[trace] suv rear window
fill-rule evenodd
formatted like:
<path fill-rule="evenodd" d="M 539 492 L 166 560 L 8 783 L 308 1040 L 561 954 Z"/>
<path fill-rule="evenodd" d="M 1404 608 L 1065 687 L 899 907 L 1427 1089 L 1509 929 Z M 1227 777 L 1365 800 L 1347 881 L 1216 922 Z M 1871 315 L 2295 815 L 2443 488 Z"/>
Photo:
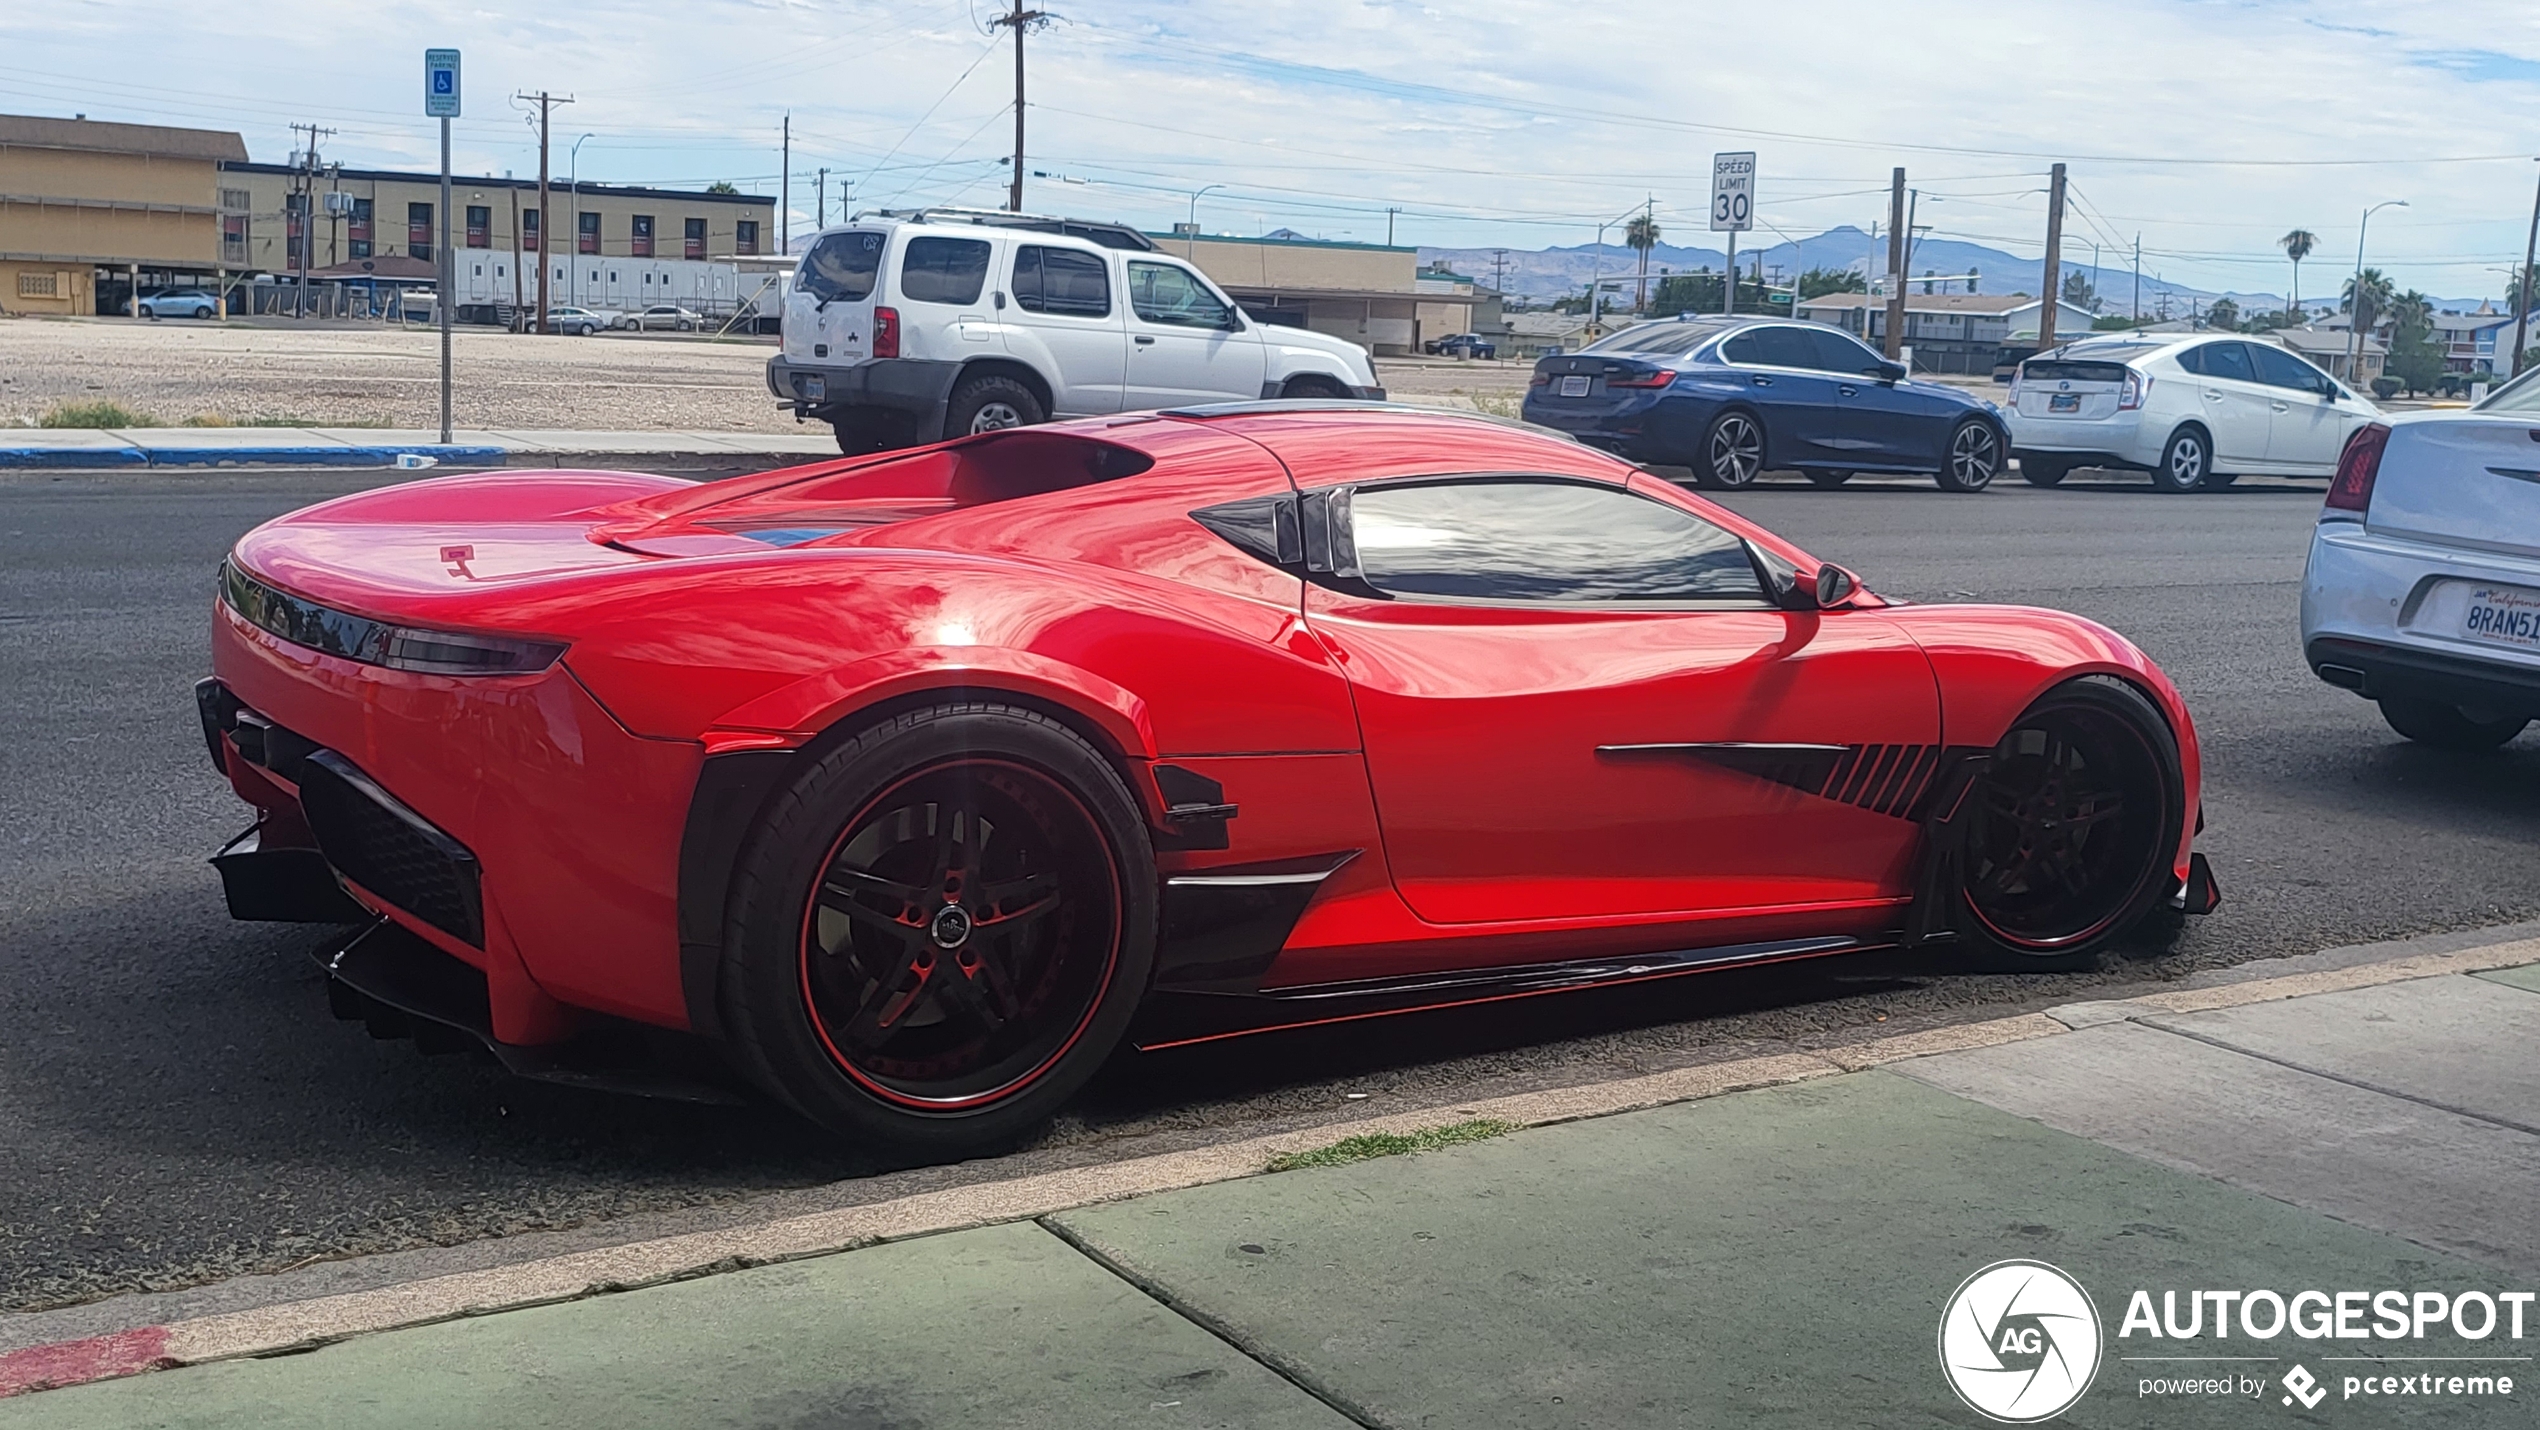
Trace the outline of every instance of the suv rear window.
<path fill-rule="evenodd" d="M 1035 245 L 1018 247 L 1012 285 L 1017 304 L 1026 311 L 1098 318 L 1108 316 L 1111 310 L 1107 265 L 1101 257 L 1080 251 Z"/>
<path fill-rule="evenodd" d="M 830 234 L 818 240 L 801 261 L 797 282 L 799 289 L 822 301 L 860 301 L 871 296 L 888 236 L 879 232 L 849 231 Z"/>
<path fill-rule="evenodd" d="M 992 246 L 985 240 L 931 237 L 912 238 L 904 253 L 899 290 L 904 300 L 952 304 L 976 303 L 982 293 Z"/>

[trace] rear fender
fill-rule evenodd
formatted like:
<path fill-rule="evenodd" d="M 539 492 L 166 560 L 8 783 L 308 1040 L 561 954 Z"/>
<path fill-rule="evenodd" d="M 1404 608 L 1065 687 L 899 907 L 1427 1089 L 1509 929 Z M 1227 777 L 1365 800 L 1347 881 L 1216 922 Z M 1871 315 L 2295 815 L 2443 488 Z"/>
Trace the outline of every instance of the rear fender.
<path fill-rule="evenodd" d="M 1144 761 L 1157 757 L 1157 745 L 1147 705 L 1139 696 L 1090 671 L 1031 652 L 990 646 L 937 646 L 894 649 L 794 683 L 752 700 L 716 720 L 716 729 L 809 735 L 833 727 L 864 708 L 909 695 L 931 691 L 1006 691 L 1071 711 L 1101 731 L 1124 758 Z"/>

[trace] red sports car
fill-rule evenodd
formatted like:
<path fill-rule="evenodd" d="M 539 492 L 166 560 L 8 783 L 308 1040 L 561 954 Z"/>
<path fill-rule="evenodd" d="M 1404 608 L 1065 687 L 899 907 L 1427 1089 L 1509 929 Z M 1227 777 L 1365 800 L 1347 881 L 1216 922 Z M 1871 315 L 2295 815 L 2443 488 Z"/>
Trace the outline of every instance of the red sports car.
<path fill-rule="evenodd" d="M 1125 1040 L 1148 1049 L 1260 1030 L 1854 951 L 1959 942 L 2039 961 L 2081 957 L 2141 920 L 2209 909 L 2217 896 L 2199 855 L 2198 743 L 2177 690 L 2134 645 L 2089 621 L 2049 610 L 1896 604 L 1733 514 L 1593 449 L 1486 418 L 1273 402 L 1027 428 L 699 485 L 616 471 L 511 472 L 422 481 L 319 504 L 249 532 L 221 569 L 212 676 L 198 690 L 212 756 L 258 819 L 217 858 L 236 917 L 365 923 L 330 959 L 338 1010 L 385 1031 L 470 1032 L 521 1072 L 674 1091 L 698 1085 L 660 1045 L 686 1046 L 836 1131 L 951 1153 L 996 1144 L 1043 1120 Z"/>

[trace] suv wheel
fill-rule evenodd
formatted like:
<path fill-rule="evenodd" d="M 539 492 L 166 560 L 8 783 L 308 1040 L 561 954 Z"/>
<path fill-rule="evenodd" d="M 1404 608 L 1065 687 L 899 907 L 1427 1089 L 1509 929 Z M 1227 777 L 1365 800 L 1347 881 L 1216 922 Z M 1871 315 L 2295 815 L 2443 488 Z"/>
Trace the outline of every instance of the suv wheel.
<path fill-rule="evenodd" d="M 947 439 L 1001 429 L 1038 424 L 1047 419 L 1039 399 L 1020 381 L 1004 375 L 986 374 L 965 380 L 955 389 L 949 402 L 944 433 Z"/>
<path fill-rule="evenodd" d="M 2197 490 L 2210 472 L 2211 452 L 2207 435 L 2200 427 L 2186 426 L 2174 433 L 2164 448 L 2159 463 L 2151 473 L 2151 480 L 2157 490 L 2170 493 L 2185 493 Z"/>

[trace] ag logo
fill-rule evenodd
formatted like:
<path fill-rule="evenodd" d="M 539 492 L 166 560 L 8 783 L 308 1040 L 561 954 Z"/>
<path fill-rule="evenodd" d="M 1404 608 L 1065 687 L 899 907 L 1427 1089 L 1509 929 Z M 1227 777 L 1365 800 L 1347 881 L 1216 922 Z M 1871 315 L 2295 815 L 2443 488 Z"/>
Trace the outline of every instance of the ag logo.
<path fill-rule="evenodd" d="M 2055 1267 L 2039 1261 L 2008 1260 L 1985 1267 L 1962 1283 L 1945 1306 L 1938 1342 L 1941 1364 L 1953 1389 L 1968 1406 L 1988 1418 L 2009 1423 L 2030 1423 L 2053 1418 L 2078 1401 L 2092 1382 L 2101 1357 L 2102 1331 L 2095 1307 L 2078 1283 Z"/>

